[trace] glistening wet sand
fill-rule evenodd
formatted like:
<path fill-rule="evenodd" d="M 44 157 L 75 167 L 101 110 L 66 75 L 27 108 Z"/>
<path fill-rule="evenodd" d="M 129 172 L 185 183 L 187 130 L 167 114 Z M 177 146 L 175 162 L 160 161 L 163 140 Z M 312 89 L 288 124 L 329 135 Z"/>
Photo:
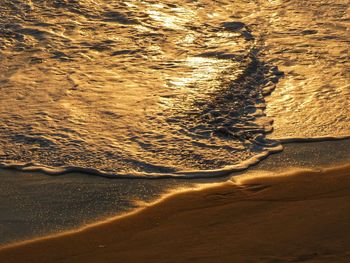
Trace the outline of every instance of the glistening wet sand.
<path fill-rule="evenodd" d="M 128 180 L 124 179 L 110 180 L 96 176 L 91 176 L 84 174 L 68 174 L 60 176 L 49 176 L 40 173 L 26 172 L 18 172 L 10 170 L 0 170 L 0 244 L 31 239 L 72 229 L 121 214 L 143 205 L 139 200 L 146 202 L 152 202 L 165 193 L 181 188 L 191 189 L 196 184 L 203 183 L 210 184 L 229 180 L 230 176 L 203 180 L 177 180 L 173 179 L 153 180 L 144 180 L 140 179 Z M 320 167 L 335 166 L 350 160 L 350 140 L 330 141 L 286 144 L 282 153 L 272 155 L 257 165 L 243 172 L 232 174 L 233 177 L 242 174 L 248 175 L 259 171 L 259 173 L 280 172 L 292 168 L 314 169 Z"/>
<path fill-rule="evenodd" d="M 94 225 L 78 231 L 0 249 L 0 258 L 5 262 L 84 262 L 243 262 L 298 262 L 302 261 L 319 262 L 348 262 L 350 257 L 350 165 L 336 168 L 317 170 L 296 170 L 278 174 L 271 173 L 248 177 L 244 176 L 218 186 L 190 192 L 179 193 L 166 198 L 148 208 L 121 218 Z"/>

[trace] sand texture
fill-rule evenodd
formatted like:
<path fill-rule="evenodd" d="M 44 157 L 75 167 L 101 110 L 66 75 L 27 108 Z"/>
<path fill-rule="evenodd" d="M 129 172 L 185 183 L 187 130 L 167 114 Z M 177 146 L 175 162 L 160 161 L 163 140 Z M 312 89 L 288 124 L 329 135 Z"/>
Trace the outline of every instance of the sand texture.
<path fill-rule="evenodd" d="M 293 171 L 278 175 L 250 177 L 239 177 L 222 185 L 195 191 L 179 193 L 165 198 L 161 201 L 141 211 L 79 230 L 61 235 L 3 247 L 0 251 L 1 262 L 24 262 L 28 263 L 55 262 L 265 262 L 350 262 L 350 165 L 331 169 Z"/>

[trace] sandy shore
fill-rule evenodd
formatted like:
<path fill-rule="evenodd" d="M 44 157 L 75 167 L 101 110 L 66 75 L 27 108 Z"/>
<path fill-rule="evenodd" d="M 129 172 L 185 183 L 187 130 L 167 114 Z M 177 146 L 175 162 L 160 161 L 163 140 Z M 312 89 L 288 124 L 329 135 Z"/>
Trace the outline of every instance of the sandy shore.
<path fill-rule="evenodd" d="M 129 215 L 84 228 L 78 231 L 0 248 L 0 262 L 24 262 L 28 263 L 55 262 L 233 262 L 349 262 L 350 258 L 350 165 L 340 167 L 316 171 L 292 171 L 284 174 L 264 176 L 237 177 L 232 181 L 214 187 L 172 195 L 145 209 Z"/>

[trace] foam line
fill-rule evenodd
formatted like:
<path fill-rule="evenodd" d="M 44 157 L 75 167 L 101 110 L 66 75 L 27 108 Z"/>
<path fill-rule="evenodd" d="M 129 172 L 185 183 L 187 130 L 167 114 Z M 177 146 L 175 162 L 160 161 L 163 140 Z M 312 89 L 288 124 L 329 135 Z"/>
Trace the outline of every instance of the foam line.
<path fill-rule="evenodd" d="M 279 152 L 283 150 L 282 145 L 278 145 L 238 164 L 226 166 L 220 169 L 206 170 L 185 170 L 172 173 L 146 173 L 134 172 L 133 174 L 127 173 L 111 173 L 102 171 L 97 169 L 71 166 L 53 167 L 32 163 L 0 163 L 0 168 L 5 169 L 9 169 L 24 172 L 40 172 L 48 175 L 55 176 L 73 173 L 81 173 L 91 175 L 99 176 L 112 179 L 168 179 L 172 178 L 183 179 L 196 179 L 213 178 L 227 175 L 234 172 L 242 171 L 266 158 L 271 154 Z"/>
<path fill-rule="evenodd" d="M 327 136 L 311 137 L 305 138 L 301 137 L 297 137 L 279 138 L 270 138 L 268 139 L 275 140 L 276 140 L 283 144 L 296 143 L 318 142 L 324 141 L 343 140 L 350 139 L 350 135 L 345 135 L 347 136 Z"/>
<path fill-rule="evenodd" d="M 14 170 L 24 172 L 37 172 L 47 174 L 45 175 L 58 176 L 73 173 L 79 173 L 113 179 L 175 179 L 203 179 L 220 177 L 228 175 L 232 173 L 242 171 L 254 165 L 267 158 L 269 155 L 283 151 L 283 144 L 294 143 L 303 143 L 350 139 L 350 136 L 341 136 L 337 137 L 327 136 L 323 137 L 301 138 L 285 138 L 273 139 L 278 141 L 281 143 L 264 151 L 253 157 L 238 164 L 226 166 L 220 169 L 204 170 L 183 170 L 171 173 L 148 173 L 144 172 L 124 173 L 119 173 L 107 172 L 92 168 L 77 167 L 71 166 L 52 167 L 38 164 L 36 163 L 0 163 L 0 168 Z"/>

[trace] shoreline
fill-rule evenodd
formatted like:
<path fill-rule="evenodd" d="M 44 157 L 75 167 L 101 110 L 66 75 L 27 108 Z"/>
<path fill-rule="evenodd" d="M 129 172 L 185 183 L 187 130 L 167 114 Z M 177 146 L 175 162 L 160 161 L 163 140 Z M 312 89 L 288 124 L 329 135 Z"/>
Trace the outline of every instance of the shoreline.
<path fill-rule="evenodd" d="M 0 112 L 2 124 L 0 140 L 0 262 L 13 263 L 201 262 L 268 263 L 291 262 L 327 263 L 350 262 L 350 167 L 349 46 L 350 9 L 346 1 L 212 1 L 166 1 L 159 3 L 152 1 L 124 2 L 91 1 L 47 3 L 18 0 L 15 5 L 7 0 L 0 12 L 0 36 L 3 73 L 0 77 L 5 94 Z"/>
<path fill-rule="evenodd" d="M 167 179 L 157 180 L 131 180 L 127 179 L 109 180 L 99 177 L 80 174 L 73 174 L 58 176 L 48 176 L 40 173 L 20 172 L 0 169 L 0 178 L 2 182 L 0 186 L 0 206 L 1 210 L 0 217 L 1 226 L 0 231 L 0 246 L 16 243 L 74 230 L 79 228 L 126 214 L 156 201 L 165 194 L 184 189 L 194 190 L 200 183 L 204 188 L 242 175 L 247 177 L 256 173 L 279 173 L 291 169 L 316 169 L 320 167 L 337 166 L 350 160 L 350 140 L 332 141 L 286 144 L 284 151 L 270 156 L 266 159 L 244 171 L 238 172 L 225 177 L 208 179 L 184 180 Z"/>
<path fill-rule="evenodd" d="M 60 258 L 60 262 L 113 262 L 117 260 L 127 260 L 127 262 L 144 262 L 183 262 L 189 260 L 204 262 L 217 262 L 236 259 L 236 262 L 269 262 L 274 258 L 278 262 L 317 258 L 325 262 L 341 262 L 342 257 L 348 260 L 350 256 L 347 252 L 350 247 L 350 220 L 350 201 L 350 164 L 341 167 L 316 170 L 297 170 L 279 173 L 268 172 L 247 176 L 232 177 L 232 181 L 199 190 L 172 194 L 163 198 L 150 206 L 120 217 L 111 219 L 74 231 L 44 238 L 6 246 L 0 249 L 0 257 L 7 262 L 51 262 Z M 172 258 L 166 258 L 172 251 Z M 173 251 L 183 251 L 178 254 Z"/>
<path fill-rule="evenodd" d="M 270 156 L 282 152 L 286 144 L 307 143 L 324 142 L 343 141 L 350 140 L 350 135 L 345 135 L 343 136 L 325 136 L 305 138 L 301 137 L 274 138 L 267 136 L 267 139 L 275 141 L 276 145 L 271 147 L 264 151 L 252 157 L 237 164 L 233 164 L 218 168 L 203 170 L 181 170 L 171 173 L 138 173 L 134 172 L 130 174 L 126 173 L 126 174 L 114 172 L 106 172 L 96 169 L 90 168 L 69 166 L 53 167 L 44 165 L 37 163 L 5 163 L 0 163 L 0 169 L 12 171 L 40 173 L 50 176 L 62 176 L 62 175 L 78 173 L 88 175 L 97 176 L 109 179 L 156 179 L 154 180 L 163 179 L 182 179 L 186 180 L 193 179 L 211 179 L 215 178 L 226 177 L 233 173 L 244 171 L 259 164 Z"/>

